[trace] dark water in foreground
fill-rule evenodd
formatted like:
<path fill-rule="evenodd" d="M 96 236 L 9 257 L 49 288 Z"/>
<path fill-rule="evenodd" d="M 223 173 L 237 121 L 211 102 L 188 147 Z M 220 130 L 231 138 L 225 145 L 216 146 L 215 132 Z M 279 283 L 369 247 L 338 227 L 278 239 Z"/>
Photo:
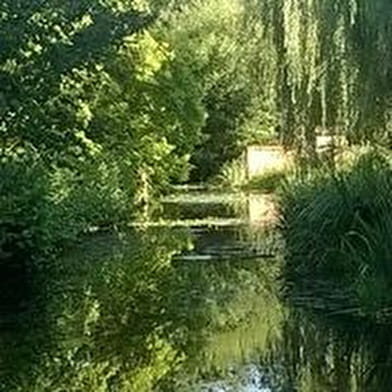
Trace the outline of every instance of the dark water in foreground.
<path fill-rule="evenodd" d="M 119 234 L 101 234 L 92 236 L 66 255 L 36 283 L 34 302 L 18 313 L 5 316 L 0 321 L 0 392 L 11 392 L 234 392 L 326 392 L 392 391 L 392 329 L 385 326 L 364 325 L 339 317 L 328 317 L 308 313 L 291 299 L 282 301 L 281 259 L 270 255 L 278 252 L 274 235 L 264 228 L 264 221 L 269 219 L 270 205 L 266 196 L 222 195 L 192 192 L 167 199 L 159 220 L 153 224 L 141 224 Z"/>

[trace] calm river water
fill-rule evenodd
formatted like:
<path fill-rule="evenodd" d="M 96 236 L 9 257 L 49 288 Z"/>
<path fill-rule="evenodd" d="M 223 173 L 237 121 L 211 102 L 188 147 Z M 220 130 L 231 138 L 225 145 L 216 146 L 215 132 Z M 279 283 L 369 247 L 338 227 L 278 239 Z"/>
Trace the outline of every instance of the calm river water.
<path fill-rule="evenodd" d="M 0 392 L 130 392 L 317 392 L 392 391 L 392 329 L 385 326 L 363 325 L 346 318 L 305 311 L 306 298 L 289 298 L 285 293 L 286 283 L 281 279 L 282 265 L 279 238 L 268 226 L 274 216 L 270 197 L 265 195 L 225 194 L 195 190 L 180 191 L 163 201 L 162 209 L 153 222 L 136 224 L 128 230 L 117 233 L 92 235 L 62 257 L 38 278 L 32 290 L 34 300 L 23 306 L 19 312 L 5 315 L 0 322 Z"/>

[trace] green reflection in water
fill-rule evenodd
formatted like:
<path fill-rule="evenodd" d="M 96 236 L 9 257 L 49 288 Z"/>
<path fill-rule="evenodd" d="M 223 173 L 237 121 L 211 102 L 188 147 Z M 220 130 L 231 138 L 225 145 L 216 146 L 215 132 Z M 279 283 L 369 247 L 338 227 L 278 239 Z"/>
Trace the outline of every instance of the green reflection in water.
<path fill-rule="evenodd" d="M 18 314 L 0 326 L 0 390 L 7 392 L 198 392 L 206 391 L 339 392 L 389 392 L 392 379 L 391 332 L 388 327 L 354 322 L 344 314 L 326 317 L 321 306 L 318 313 L 307 311 L 305 298 L 293 297 L 283 301 L 281 297 L 285 284 L 281 277 L 281 260 L 256 257 L 264 249 L 273 247 L 275 236 L 268 235 L 260 228 L 243 225 L 239 227 L 225 226 L 218 229 L 206 227 L 190 228 L 152 227 L 120 234 L 95 235 L 67 254 L 37 280 L 35 299 L 27 311 Z M 317 300 L 317 289 L 307 293 L 307 302 Z M 201 254 L 215 256 L 208 261 L 191 257 Z"/>
<path fill-rule="evenodd" d="M 6 384 L 6 390 L 37 391 L 149 391 L 157 380 L 175 367 L 180 360 L 177 352 L 166 337 L 165 330 L 168 322 L 165 318 L 165 296 L 160 290 L 161 282 L 169 276 L 171 255 L 189 245 L 188 237 L 181 232 L 170 235 L 162 232 L 158 234 L 134 233 L 121 240 L 115 237 L 97 238 L 61 260 L 40 284 L 40 297 L 36 311 L 25 316 L 25 322 L 19 325 L 19 331 L 13 331 L 2 337 L 6 355 L 5 372 L 2 378 Z"/>
<path fill-rule="evenodd" d="M 368 324 L 354 322 L 341 316 L 337 318 L 328 318 L 313 314 L 307 314 L 297 309 L 292 309 L 284 328 L 281 354 L 284 359 L 284 367 L 294 391 L 316 391 L 325 392 L 344 391 L 353 392 L 390 391 L 392 378 L 391 366 L 392 362 L 391 350 L 392 336 L 390 328 Z"/>
<path fill-rule="evenodd" d="M 244 325 L 249 318 L 258 319 L 258 310 L 267 300 L 262 296 L 266 292 L 261 278 L 267 271 L 254 261 L 197 263 L 181 261 L 172 262 L 173 256 L 193 247 L 190 230 L 156 228 L 115 236 L 97 236 L 63 257 L 51 271 L 46 271 L 39 284 L 39 296 L 32 310 L 21 317 L 15 327 L 2 333 L 2 388 L 7 391 L 76 391 L 138 391 L 167 390 L 181 384 L 180 377 L 195 378 L 240 360 L 239 351 L 233 350 L 226 352 L 219 350 L 219 340 L 239 337 L 248 332 Z M 250 347 L 256 334 L 250 327 L 248 340 L 242 339 Z M 256 341 L 264 345 L 266 338 L 257 337 Z"/>

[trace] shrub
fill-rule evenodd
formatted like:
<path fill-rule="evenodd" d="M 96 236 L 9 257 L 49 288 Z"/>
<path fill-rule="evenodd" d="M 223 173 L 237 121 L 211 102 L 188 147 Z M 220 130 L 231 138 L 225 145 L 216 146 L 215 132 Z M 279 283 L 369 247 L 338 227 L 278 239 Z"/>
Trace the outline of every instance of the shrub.
<path fill-rule="evenodd" d="M 49 202 L 49 187 L 48 178 L 45 171 L 41 165 L 36 162 L 22 159 L 24 160 L 10 160 L 2 164 L 0 168 L 0 214 L 1 218 L 0 223 L 0 251 L 2 263 L 12 260 L 23 260 L 29 255 L 39 250 L 50 248 L 51 224 Z"/>
<path fill-rule="evenodd" d="M 273 192 L 279 189 L 284 183 L 286 179 L 290 172 L 290 169 L 278 169 L 274 170 L 268 170 L 262 174 L 258 175 L 253 178 L 246 184 L 245 188 L 250 190 L 254 190 L 268 192 Z"/>
<path fill-rule="evenodd" d="M 0 262 L 7 263 L 24 264 L 28 260 L 51 254 L 76 238 L 92 226 L 101 227 L 116 224 L 129 218 L 134 208 L 132 202 L 134 195 L 134 189 L 131 184 L 125 182 L 124 176 L 118 164 L 112 160 L 102 157 L 98 160 L 88 160 L 81 162 L 75 168 L 47 166 L 38 157 L 8 158 L 0 167 Z"/>

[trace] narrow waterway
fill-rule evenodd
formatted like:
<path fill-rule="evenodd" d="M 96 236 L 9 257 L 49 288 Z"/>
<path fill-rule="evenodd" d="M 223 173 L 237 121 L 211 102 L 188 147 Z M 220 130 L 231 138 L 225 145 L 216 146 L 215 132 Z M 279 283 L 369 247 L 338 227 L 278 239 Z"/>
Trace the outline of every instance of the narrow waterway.
<path fill-rule="evenodd" d="M 161 209 L 152 222 L 140 222 L 119 233 L 103 233 L 91 235 L 37 277 L 32 293 L 34 300 L 18 312 L 4 317 L 0 325 L 0 390 L 6 392 L 287 392 L 329 392 L 390 391 L 392 379 L 391 332 L 387 326 L 362 325 L 343 317 L 327 317 L 322 314 L 309 313 L 297 304 L 306 302 L 306 298 L 291 299 L 284 296 L 286 284 L 282 278 L 281 244 L 273 226 L 275 215 L 270 195 L 214 193 L 195 188 L 179 191 L 163 200 Z"/>

